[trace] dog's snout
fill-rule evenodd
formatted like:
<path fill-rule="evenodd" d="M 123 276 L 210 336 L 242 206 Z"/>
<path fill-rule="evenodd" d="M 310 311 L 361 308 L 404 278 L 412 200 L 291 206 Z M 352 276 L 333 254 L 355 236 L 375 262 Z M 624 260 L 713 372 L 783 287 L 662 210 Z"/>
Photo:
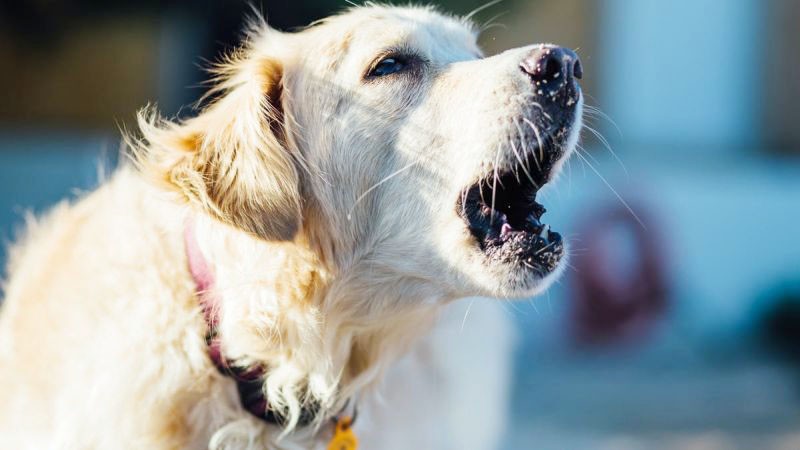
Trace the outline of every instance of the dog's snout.
<path fill-rule="evenodd" d="M 550 91 L 560 90 L 583 76 L 583 70 L 580 60 L 575 52 L 567 48 L 552 46 L 538 46 L 529 52 L 521 62 L 520 67 L 534 82 L 538 88 Z"/>

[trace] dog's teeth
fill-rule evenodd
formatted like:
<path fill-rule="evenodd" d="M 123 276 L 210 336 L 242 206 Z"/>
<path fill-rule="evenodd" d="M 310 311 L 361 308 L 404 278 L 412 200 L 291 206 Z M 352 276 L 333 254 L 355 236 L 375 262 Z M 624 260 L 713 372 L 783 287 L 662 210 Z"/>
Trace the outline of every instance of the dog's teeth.
<path fill-rule="evenodd" d="M 540 228 L 541 227 L 541 223 L 539 221 L 535 216 L 536 215 L 530 215 L 528 218 L 529 223 L 534 227 L 536 228 Z"/>

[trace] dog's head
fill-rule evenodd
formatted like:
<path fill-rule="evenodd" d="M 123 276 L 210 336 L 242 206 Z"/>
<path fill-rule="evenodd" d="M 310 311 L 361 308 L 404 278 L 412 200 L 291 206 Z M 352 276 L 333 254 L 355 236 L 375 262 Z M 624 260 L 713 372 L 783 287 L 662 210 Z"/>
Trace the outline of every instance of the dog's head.
<path fill-rule="evenodd" d="M 581 77 L 581 65 L 574 52 L 550 45 L 532 45 L 485 58 L 476 44 L 476 30 L 465 21 L 441 15 L 428 9 L 368 7 L 328 19 L 301 32 L 289 34 L 257 26 L 241 50 L 220 65 L 214 103 L 189 122 L 149 129 L 148 138 L 186 151 L 160 155 L 167 179 L 214 216 L 267 240 L 291 240 L 301 231 L 311 236 L 324 259 L 341 272 L 367 263 L 383 272 L 429 282 L 451 297 L 477 293 L 520 298 L 543 290 L 561 266 L 565 251 L 561 237 L 540 222 L 544 208 L 536 202 L 536 192 L 553 177 L 576 144 L 581 126 L 582 95 L 576 79 Z"/>
<path fill-rule="evenodd" d="M 282 109 L 293 118 L 288 130 L 309 169 L 304 184 L 308 209 L 319 215 L 319 240 L 329 240 L 341 268 L 367 263 L 372 268 L 435 284 L 451 297 L 477 293 L 508 297 L 522 297 L 541 291 L 555 276 L 565 252 L 561 237 L 539 221 L 545 209 L 535 201 L 537 190 L 555 175 L 577 141 L 581 124 L 582 95 L 576 79 L 582 77 L 580 61 L 572 51 L 549 45 L 533 45 L 484 59 L 476 43 L 476 31 L 465 22 L 421 9 L 361 8 L 292 37 L 295 57 L 284 65 Z"/>
<path fill-rule="evenodd" d="M 477 31 L 467 21 L 439 14 L 427 8 L 371 7 L 356 8 L 295 33 L 282 33 L 257 24 L 242 48 L 218 67 L 212 103 L 195 118 L 177 124 L 145 117 L 142 124 L 146 140 L 139 160 L 211 216 L 266 241 L 304 242 L 322 263 L 338 297 L 322 306 L 327 321 L 350 325 L 349 331 L 381 326 L 384 338 L 400 312 L 462 296 L 479 294 L 507 297 L 527 297 L 547 287 L 563 264 L 565 249 L 561 236 L 540 222 L 545 209 L 535 200 L 539 188 L 553 178 L 576 144 L 581 126 L 582 94 L 576 79 L 581 77 L 581 65 L 574 52 L 551 45 L 531 45 L 484 58 L 476 43 Z M 370 344 L 378 353 L 386 348 L 373 338 Z"/>

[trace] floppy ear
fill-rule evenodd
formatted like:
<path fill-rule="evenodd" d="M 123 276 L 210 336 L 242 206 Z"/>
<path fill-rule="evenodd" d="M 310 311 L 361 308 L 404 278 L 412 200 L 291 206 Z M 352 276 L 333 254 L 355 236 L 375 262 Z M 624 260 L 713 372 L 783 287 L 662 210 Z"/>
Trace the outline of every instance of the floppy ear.
<path fill-rule="evenodd" d="M 297 159 L 287 148 L 284 133 L 281 93 L 282 65 L 275 59 L 254 55 L 252 50 L 243 50 L 240 55 L 232 57 L 216 71 L 218 85 L 210 92 L 218 98 L 196 117 L 182 122 L 172 122 L 159 119 L 151 112 L 140 113 L 139 122 L 144 138 L 138 145 L 136 158 L 143 170 L 153 174 L 179 192 L 189 201 L 217 219 L 268 240 L 290 240 L 299 228 L 301 219 L 301 200 Z"/>

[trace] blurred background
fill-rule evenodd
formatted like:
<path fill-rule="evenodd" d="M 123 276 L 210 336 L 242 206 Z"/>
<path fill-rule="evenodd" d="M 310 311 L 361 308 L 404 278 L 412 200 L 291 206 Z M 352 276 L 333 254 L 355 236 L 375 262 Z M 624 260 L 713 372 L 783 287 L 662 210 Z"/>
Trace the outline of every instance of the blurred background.
<path fill-rule="evenodd" d="M 586 103 L 602 111 L 589 110 L 587 122 L 599 135 L 587 130 L 582 151 L 572 159 L 558 183 L 545 192 L 549 223 L 566 232 L 573 254 L 564 280 L 543 297 L 506 305 L 520 329 L 512 418 L 505 449 L 630 449 L 647 448 L 704 449 L 755 448 L 800 449 L 800 122 L 800 2 L 792 0 L 506 0 L 475 15 L 485 29 L 481 39 L 487 54 L 535 42 L 554 42 L 577 49 L 584 63 Z M 136 109 L 155 102 L 166 116 L 192 114 L 188 106 L 202 94 L 203 65 L 234 45 L 249 7 L 241 1 L 0 0 L 0 237 L 7 246 L 29 211 L 40 212 L 56 201 L 95 186 L 100 172 L 111 170 L 119 159 L 120 128 L 131 127 Z M 273 26 L 287 31 L 346 7 L 341 0 L 282 2 L 263 0 L 260 6 Z M 442 9 L 463 15 L 482 5 L 483 0 L 441 1 Z"/>

